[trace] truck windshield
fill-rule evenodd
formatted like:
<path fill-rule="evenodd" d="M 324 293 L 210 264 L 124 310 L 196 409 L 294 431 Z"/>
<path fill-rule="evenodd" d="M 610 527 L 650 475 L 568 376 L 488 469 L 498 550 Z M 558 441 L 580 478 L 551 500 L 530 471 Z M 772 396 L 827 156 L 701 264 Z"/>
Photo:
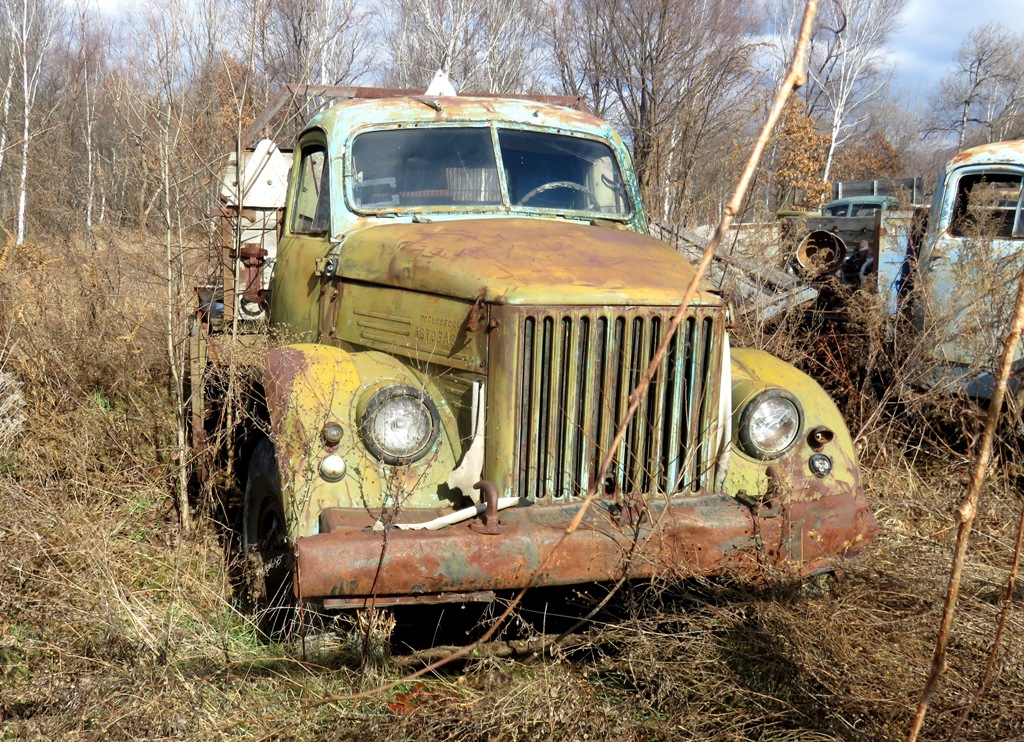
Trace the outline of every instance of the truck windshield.
<path fill-rule="evenodd" d="M 982 171 L 962 175 L 957 182 L 957 188 L 949 234 L 956 237 L 972 237 L 984 239 L 1019 239 L 1024 237 L 1024 223 L 1021 212 L 1022 202 L 1024 198 L 1024 174 L 999 171 L 986 172 Z"/>
<path fill-rule="evenodd" d="M 490 128 L 437 128 L 377 130 L 358 135 L 352 145 L 352 198 L 355 207 L 363 211 L 400 212 L 404 210 L 475 210 L 506 206 L 516 211 L 580 212 L 587 215 L 624 218 L 630 215 L 630 205 L 614 152 L 605 142 L 531 130 L 498 129 L 497 137 L 508 193 L 503 195 Z"/>

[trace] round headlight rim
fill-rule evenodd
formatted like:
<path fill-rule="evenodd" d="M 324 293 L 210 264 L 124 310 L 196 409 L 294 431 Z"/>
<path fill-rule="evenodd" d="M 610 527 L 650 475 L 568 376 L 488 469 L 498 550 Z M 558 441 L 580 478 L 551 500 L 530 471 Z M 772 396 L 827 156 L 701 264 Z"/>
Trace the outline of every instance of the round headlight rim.
<path fill-rule="evenodd" d="M 402 383 L 395 383 L 377 387 L 372 393 L 364 406 L 358 428 L 362 442 L 367 450 L 372 456 L 386 465 L 397 466 L 413 464 L 421 460 L 432 450 L 440 435 L 440 414 L 436 405 L 425 390 Z M 425 443 L 419 450 L 408 456 L 397 456 L 382 449 L 376 439 L 369 432 L 371 421 L 387 403 L 398 397 L 407 397 L 419 401 L 428 414 L 430 425 L 430 432 Z"/>
<path fill-rule="evenodd" d="M 783 388 L 773 387 L 762 391 L 754 395 L 744 407 L 737 428 L 737 439 L 742 452 L 758 460 L 771 461 L 781 458 L 790 453 L 801 439 L 805 423 L 805 417 L 801 404 L 794 394 Z M 797 414 L 797 424 L 795 432 L 787 446 L 776 452 L 767 452 L 757 446 L 749 436 L 749 423 L 751 415 L 763 402 L 776 398 L 781 398 L 792 404 Z"/>

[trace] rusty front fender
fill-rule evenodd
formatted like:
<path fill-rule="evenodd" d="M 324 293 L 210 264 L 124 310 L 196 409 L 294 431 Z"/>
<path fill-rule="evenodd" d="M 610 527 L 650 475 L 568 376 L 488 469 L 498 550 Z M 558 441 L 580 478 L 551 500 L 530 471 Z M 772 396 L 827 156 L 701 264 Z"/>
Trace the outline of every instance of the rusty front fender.
<path fill-rule="evenodd" d="M 460 451 L 454 416 L 433 383 L 391 356 L 374 351 L 351 353 L 333 346 L 321 344 L 298 344 L 278 348 L 267 353 L 263 383 L 281 482 L 286 521 L 290 540 L 320 532 L 320 511 L 339 507 L 378 512 L 400 496 L 407 507 L 440 507 L 452 504 L 437 494 L 453 467 Z M 428 391 L 438 406 L 442 431 L 429 455 L 413 465 L 386 468 L 369 453 L 359 433 L 360 402 L 375 389 L 388 384 L 403 384 Z M 347 471 L 339 481 L 327 481 L 319 472 L 320 463 L 329 453 L 343 458 Z M 322 438 L 325 424 L 339 423 L 342 433 L 337 444 L 329 444 Z"/>
<path fill-rule="evenodd" d="M 733 350 L 733 376 L 734 440 L 725 483 L 726 492 L 752 505 L 761 524 L 773 519 L 783 523 L 783 528 L 765 540 L 765 548 L 802 572 L 808 571 L 807 566 L 832 558 L 839 559 L 854 557 L 874 538 L 877 526 L 861 485 L 859 466 L 852 439 L 838 408 L 819 384 L 798 369 L 765 352 L 753 350 Z M 735 439 L 744 406 L 759 393 L 772 388 L 787 390 L 800 402 L 803 423 L 797 442 L 785 455 L 773 460 L 759 460 L 744 453 Z M 832 468 L 824 476 L 816 474 L 810 464 L 815 456 L 826 456 Z"/>

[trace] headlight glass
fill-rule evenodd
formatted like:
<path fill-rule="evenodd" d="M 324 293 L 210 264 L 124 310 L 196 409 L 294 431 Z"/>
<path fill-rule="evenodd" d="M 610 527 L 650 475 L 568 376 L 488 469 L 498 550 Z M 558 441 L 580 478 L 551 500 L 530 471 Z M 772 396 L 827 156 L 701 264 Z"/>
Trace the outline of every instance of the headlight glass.
<path fill-rule="evenodd" d="M 792 396 L 781 390 L 769 390 L 758 395 L 749 403 L 744 411 L 739 431 L 739 442 L 744 451 L 754 457 L 764 459 L 775 458 L 785 453 L 796 441 L 799 435 L 801 426 L 801 412 L 798 404 Z"/>
<path fill-rule="evenodd" d="M 392 385 L 379 390 L 370 399 L 366 406 L 360 429 L 364 444 L 373 455 L 385 463 L 393 465 L 412 463 L 426 455 L 436 440 L 439 432 L 439 416 L 435 404 L 424 392 L 405 385 Z"/>

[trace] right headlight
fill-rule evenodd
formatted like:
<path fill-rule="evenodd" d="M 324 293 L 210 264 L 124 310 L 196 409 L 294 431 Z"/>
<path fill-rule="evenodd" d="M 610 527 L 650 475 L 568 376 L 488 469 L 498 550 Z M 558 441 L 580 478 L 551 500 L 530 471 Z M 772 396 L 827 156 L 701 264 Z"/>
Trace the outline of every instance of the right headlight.
<path fill-rule="evenodd" d="M 800 406 L 792 395 L 782 389 L 770 389 L 755 396 L 745 407 L 741 417 L 738 432 L 739 445 L 747 454 L 760 459 L 771 459 L 779 457 L 788 451 L 799 438 L 802 423 Z"/>
<path fill-rule="evenodd" d="M 379 389 L 367 402 L 360 426 L 360 434 L 367 449 L 377 458 L 386 464 L 397 465 L 413 463 L 424 457 L 432 447 L 439 434 L 439 414 L 436 406 L 426 393 L 409 386 L 396 384 Z"/>

